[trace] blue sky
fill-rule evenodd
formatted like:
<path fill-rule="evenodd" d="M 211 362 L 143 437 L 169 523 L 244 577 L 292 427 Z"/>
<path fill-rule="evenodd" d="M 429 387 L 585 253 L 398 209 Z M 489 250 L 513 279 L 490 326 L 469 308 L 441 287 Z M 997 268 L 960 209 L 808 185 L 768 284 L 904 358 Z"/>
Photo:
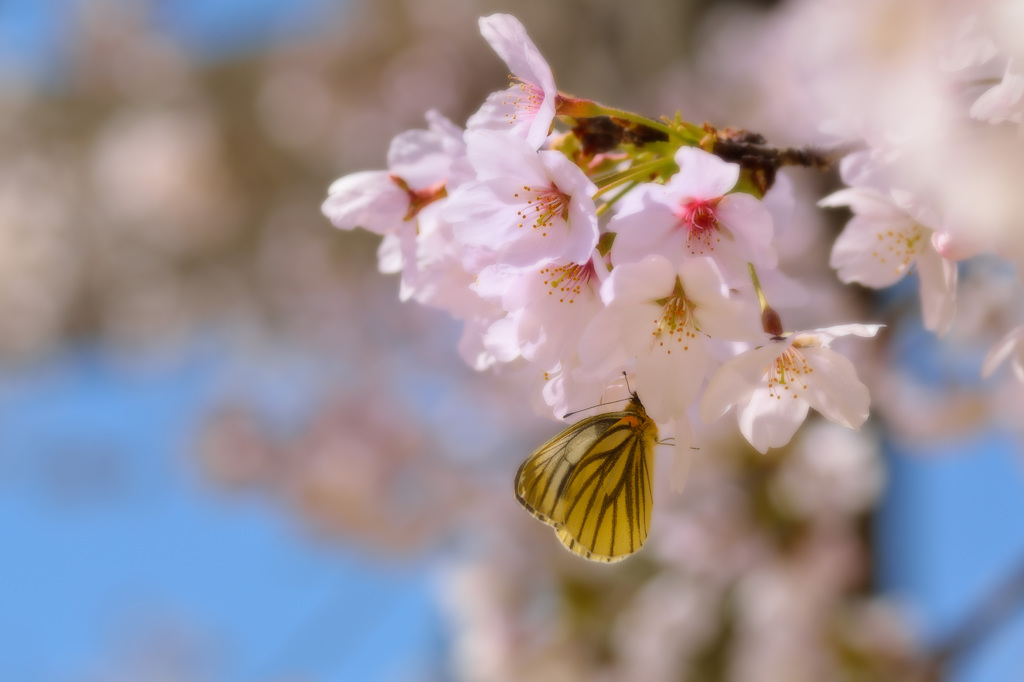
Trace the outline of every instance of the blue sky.
<path fill-rule="evenodd" d="M 215 59 L 260 49 L 269 44 L 306 35 L 328 22 L 339 20 L 350 3 L 346 0 L 105 0 L 110 6 L 122 5 L 129 9 L 149 5 L 146 14 L 151 28 L 176 41 L 197 59 Z M 61 70 L 68 57 L 68 48 L 72 41 L 76 14 L 93 0 L 3 0 L 0 4 L 0 79 L 15 74 L 38 82 L 59 83 Z"/>
<path fill-rule="evenodd" d="M 891 438 L 886 440 L 888 486 L 878 514 L 878 570 L 883 589 L 909 607 L 926 643 L 940 642 L 962 624 L 975 607 L 1024 562 L 1024 459 L 1018 435 L 985 428 L 957 436 L 942 434 L 912 442 Z M 995 380 L 982 381 L 980 371 L 985 348 L 939 341 L 922 328 L 920 319 L 905 319 L 893 328 L 890 352 L 902 372 L 928 390 L 944 392 L 963 388 L 982 391 Z M 1024 610 L 969 655 L 954 673 L 956 682 L 1002 682 L 1018 678 L 1024 667 Z M 916 306 L 917 280 L 912 279 L 886 293 L 892 300 Z"/>
<path fill-rule="evenodd" d="M 301 672 L 323 680 L 390 680 L 406 666 L 439 666 L 441 627 L 431 591 L 432 573 L 426 560 L 409 564 L 385 561 L 314 541 L 291 515 L 265 497 L 232 498 L 209 488 L 189 455 L 203 410 L 217 397 L 227 364 L 215 353 L 203 352 L 166 365 L 140 366 L 97 352 L 78 351 L 32 369 L 7 374 L 0 395 L 0 542 L 3 549 L 4 579 L 0 583 L 0 680 L 81 680 L 85 674 L 125 665 L 138 633 L 179 621 L 191 637 L 216 644 L 209 664 L 212 680 L 260 680 Z M 77 478 L 85 474 L 89 484 L 69 485 L 58 472 L 77 461 Z"/>
<path fill-rule="evenodd" d="M 938 641 L 963 622 L 972 609 L 1024 559 L 1024 484 L 1024 465 L 1016 438 L 993 433 L 969 436 L 923 447 L 892 443 L 888 463 L 890 486 L 879 527 L 881 541 L 880 572 L 887 590 L 910 604 L 927 641 Z M 1024 611 L 972 654 L 960 669 L 960 681 L 999 682 L 1015 678 L 1024 668 Z"/>

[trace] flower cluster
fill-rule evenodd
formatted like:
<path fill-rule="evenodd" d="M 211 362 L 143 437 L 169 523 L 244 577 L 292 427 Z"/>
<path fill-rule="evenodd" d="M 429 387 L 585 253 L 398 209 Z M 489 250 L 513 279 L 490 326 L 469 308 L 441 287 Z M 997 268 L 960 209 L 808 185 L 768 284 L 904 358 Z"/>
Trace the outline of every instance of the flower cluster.
<path fill-rule="evenodd" d="M 717 143 L 728 136 L 679 120 L 656 121 L 558 93 L 550 68 L 515 17 L 497 14 L 480 20 L 481 33 L 512 71 L 510 88 L 491 94 L 462 130 L 436 112 L 427 113 L 428 129 L 403 132 L 392 141 L 386 171 L 354 173 L 335 182 L 322 209 L 337 228 L 362 228 L 381 234 L 380 270 L 401 273 L 401 298 L 444 309 L 465 323 L 459 352 L 477 370 L 508 363 L 536 373 L 543 402 L 556 415 L 609 399 L 626 373 L 652 418 L 675 435 L 681 453 L 693 442 L 690 414 L 712 421 L 733 408 L 744 436 L 760 451 L 786 444 L 812 407 L 833 421 L 856 428 L 867 418 L 869 396 L 850 362 L 828 348 L 841 335 L 873 336 L 878 326 L 855 325 L 787 334 L 767 297 L 777 290 L 776 305 L 799 287 L 778 272 L 773 211 L 764 199 L 775 173 L 730 162 L 715 154 Z"/>
<path fill-rule="evenodd" d="M 941 336 L 948 332 L 954 319 L 959 261 L 982 253 L 995 254 L 1019 263 L 1024 256 L 1024 244 L 1018 224 L 1024 205 L 1016 185 L 1023 172 L 1020 127 L 1024 113 L 1024 74 L 1021 67 L 1023 14 L 1018 3 L 994 0 L 978 3 L 952 3 L 940 10 L 929 3 L 912 4 L 914 15 L 932 20 L 907 48 L 892 57 L 894 77 L 885 78 L 886 87 L 906 92 L 905 97 L 878 98 L 874 105 L 831 121 L 834 127 L 856 133 L 863 148 L 841 160 L 841 175 L 847 187 L 819 201 L 822 207 L 848 207 L 854 215 L 834 245 L 831 261 L 841 280 L 876 288 L 891 286 L 913 271 L 918 274 L 924 326 Z M 883 12 L 887 3 L 871 3 Z"/>

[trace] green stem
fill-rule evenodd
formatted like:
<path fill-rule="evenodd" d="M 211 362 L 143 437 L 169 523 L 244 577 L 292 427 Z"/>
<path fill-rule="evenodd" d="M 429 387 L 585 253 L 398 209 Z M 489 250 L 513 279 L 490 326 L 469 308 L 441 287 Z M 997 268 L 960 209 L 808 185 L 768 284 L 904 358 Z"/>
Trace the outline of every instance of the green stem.
<path fill-rule="evenodd" d="M 596 215 L 599 217 L 609 210 L 613 205 L 636 185 L 633 183 L 629 183 L 619 192 L 614 196 L 599 207 L 597 208 Z"/>
<path fill-rule="evenodd" d="M 748 271 L 757 296 L 760 308 L 762 312 L 768 307 L 768 303 L 759 280 L 755 267 L 752 263 L 748 262 Z"/>
<path fill-rule="evenodd" d="M 612 174 L 598 181 L 599 188 L 594 196 L 602 194 L 625 183 L 634 181 L 642 177 L 648 176 L 674 164 L 674 160 L 670 158 L 660 158 L 652 161 L 637 165 L 620 172 Z"/>
<path fill-rule="evenodd" d="M 596 108 L 598 111 L 598 115 L 603 115 L 617 118 L 629 121 L 664 133 L 672 137 L 687 139 L 687 137 L 683 135 L 677 130 L 661 122 L 635 113 L 598 104 Z"/>
<path fill-rule="evenodd" d="M 769 305 L 753 263 L 747 262 L 748 269 L 758 300 L 761 313 L 761 321 L 762 329 L 767 333 L 775 337 L 781 337 L 785 333 L 782 321 L 780 315 Z"/>

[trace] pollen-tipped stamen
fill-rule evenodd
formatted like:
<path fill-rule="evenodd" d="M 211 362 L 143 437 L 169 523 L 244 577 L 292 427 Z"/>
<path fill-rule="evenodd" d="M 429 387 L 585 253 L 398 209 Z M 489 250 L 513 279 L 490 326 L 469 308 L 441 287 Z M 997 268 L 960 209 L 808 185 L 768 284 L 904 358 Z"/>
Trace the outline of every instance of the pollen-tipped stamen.
<path fill-rule="evenodd" d="M 518 223 L 518 227 L 525 227 L 528 223 L 533 229 L 542 229 L 542 236 L 547 236 L 547 230 L 555 219 L 567 221 L 569 213 L 570 196 L 563 193 L 555 185 L 544 188 L 536 189 L 526 186 L 522 188 L 527 195 L 533 194 L 533 198 L 526 201 L 527 207 L 517 211 L 517 215 L 523 222 Z M 517 192 L 513 197 L 521 200 L 521 195 Z"/>
<path fill-rule="evenodd" d="M 661 306 L 661 315 L 654 320 L 654 328 L 652 332 L 652 346 L 664 348 L 667 354 L 671 354 L 673 348 L 680 344 L 683 351 L 689 350 L 689 342 L 697 337 L 698 330 L 694 316 L 695 304 L 686 297 L 681 282 L 677 276 L 673 293 L 669 296 L 655 302 Z"/>
<path fill-rule="evenodd" d="M 795 398 L 799 397 L 799 392 L 807 389 L 806 377 L 814 371 L 804 356 L 796 346 L 791 346 L 776 358 L 768 375 L 768 387 L 770 395 L 778 399 L 787 394 L 791 395 Z"/>
<path fill-rule="evenodd" d="M 557 266 L 547 266 L 541 270 L 541 274 L 545 276 L 544 285 L 550 288 L 547 295 L 559 295 L 559 302 L 574 303 L 576 298 L 589 283 L 591 279 L 596 273 L 592 260 L 584 264 L 571 263 L 567 265 Z"/>
<path fill-rule="evenodd" d="M 540 108 L 544 99 L 544 92 L 542 88 L 526 81 L 520 79 L 513 75 L 509 75 L 510 87 L 505 93 L 512 96 L 502 101 L 504 105 L 512 105 L 513 112 L 504 114 L 512 125 L 520 119 L 520 114 L 525 114 L 527 118 L 532 118 Z M 517 87 L 521 94 L 513 93 Z"/>

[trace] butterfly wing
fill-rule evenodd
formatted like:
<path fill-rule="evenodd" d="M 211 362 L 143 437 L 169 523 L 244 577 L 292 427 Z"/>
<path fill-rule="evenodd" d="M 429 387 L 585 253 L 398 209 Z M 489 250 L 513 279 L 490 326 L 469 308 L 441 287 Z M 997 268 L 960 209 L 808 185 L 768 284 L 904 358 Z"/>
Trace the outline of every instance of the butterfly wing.
<path fill-rule="evenodd" d="M 656 434 L 653 423 L 644 415 L 628 414 L 612 425 L 580 459 L 568 478 L 563 496 L 564 506 L 561 522 L 564 532 L 558 530 L 559 539 L 572 551 L 591 560 L 609 562 L 618 561 L 639 550 L 648 535 L 652 510 L 651 475 Z"/>
<path fill-rule="evenodd" d="M 623 412 L 614 412 L 587 418 L 569 427 L 537 449 L 518 469 L 514 485 L 516 497 L 523 507 L 541 521 L 557 528 L 561 523 L 564 491 L 570 475 L 582 457 L 600 437 L 606 431 L 627 413 Z"/>
<path fill-rule="evenodd" d="M 636 398 L 627 410 L 590 417 L 570 427 L 543 445 L 524 462 L 517 473 L 515 481 L 516 497 L 527 510 L 541 521 L 554 527 L 559 540 L 571 551 L 587 559 L 608 562 L 618 561 L 638 550 L 648 535 L 652 506 L 650 473 L 657 432 L 655 427 Z"/>

